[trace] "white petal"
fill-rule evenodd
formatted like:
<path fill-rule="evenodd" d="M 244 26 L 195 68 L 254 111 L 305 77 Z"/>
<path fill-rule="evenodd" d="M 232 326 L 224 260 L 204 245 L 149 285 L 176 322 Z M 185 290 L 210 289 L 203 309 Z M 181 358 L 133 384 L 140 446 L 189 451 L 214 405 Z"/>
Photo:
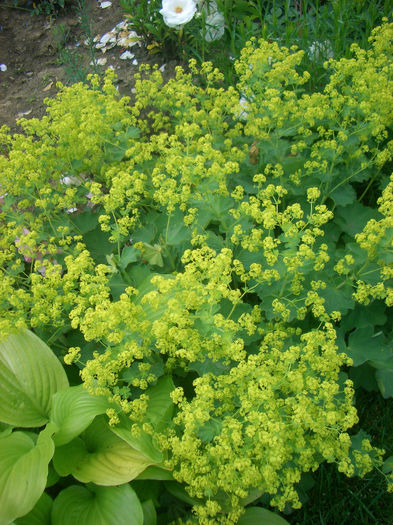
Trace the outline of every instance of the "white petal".
<path fill-rule="evenodd" d="M 4 71 L 3 72 L 7 71 L 7 67 L 6 65 L 2 63 L 1 65 L 0 63 L 0 71 Z"/>
<path fill-rule="evenodd" d="M 112 2 L 110 1 L 104 1 L 100 3 L 100 7 L 103 9 L 107 8 L 111 6 L 112 6 Z"/>

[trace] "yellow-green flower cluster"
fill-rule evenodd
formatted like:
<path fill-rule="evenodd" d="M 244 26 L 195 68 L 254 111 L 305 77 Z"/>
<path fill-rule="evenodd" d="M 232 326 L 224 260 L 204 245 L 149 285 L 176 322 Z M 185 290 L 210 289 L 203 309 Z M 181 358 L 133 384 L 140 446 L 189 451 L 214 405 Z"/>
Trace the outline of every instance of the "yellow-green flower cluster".
<path fill-rule="evenodd" d="M 254 487 L 272 496 L 272 503 L 282 509 L 287 502 L 297 509 L 300 504 L 295 488 L 303 472 L 316 470 L 321 461 L 335 462 L 340 470 L 349 476 L 353 475 L 355 466 L 365 472 L 372 468 L 368 454 L 370 443 L 364 442 L 364 451 L 358 453 L 354 465 L 349 458 L 351 439 L 347 432 L 357 421 L 356 411 L 352 404 L 354 392 L 351 381 L 347 380 L 340 385 L 339 376 L 340 365 L 349 362 L 344 354 L 338 354 L 335 342 L 335 331 L 329 323 L 322 329 L 304 333 L 291 331 L 284 325 L 276 324 L 264 338 L 257 352 L 240 362 L 228 372 L 218 376 L 207 374 L 194 381 L 195 396 L 189 401 L 178 388 L 172 397 L 180 409 L 174 420 L 175 428 L 162 438 L 162 444 L 172 453 L 167 465 L 173 468 L 175 479 L 188 485 L 192 497 L 214 499 L 214 514 L 201 507 L 196 508 L 200 523 L 235 523 L 241 508 L 241 502 Z M 228 495 L 225 505 L 219 503 L 219 495 L 222 490 Z"/>
<path fill-rule="evenodd" d="M 379 208 L 382 218 L 378 220 L 372 219 L 367 223 L 362 232 L 357 235 L 356 239 L 361 248 L 367 251 L 368 258 L 362 270 L 367 275 L 367 267 L 373 263 L 377 262 L 377 268 L 373 273 L 379 273 L 379 281 L 370 283 L 365 280 L 361 273 L 356 283 L 356 291 L 353 296 L 357 301 L 364 304 L 368 304 L 374 299 L 380 299 L 385 301 L 387 306 L 393 306 L 393 267 L 392 269 L 393 253 L 393 174 L 389 183 L 382 193 L 382 195 L 378 201 Z"/>

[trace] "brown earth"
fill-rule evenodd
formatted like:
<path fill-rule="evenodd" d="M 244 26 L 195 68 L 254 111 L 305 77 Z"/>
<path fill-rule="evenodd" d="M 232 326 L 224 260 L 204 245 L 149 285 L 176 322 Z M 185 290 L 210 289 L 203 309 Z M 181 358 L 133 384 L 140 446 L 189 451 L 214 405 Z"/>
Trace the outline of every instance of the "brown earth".
<path fill-rule="evenodd" d="M 55 96 L 57 90 L 56 82 L 60 81 L 65 84 L 70 84 L 78 80 L 76 73 L 89 70 L 93 73 L 93 67 L 90 65 L 92 58 L 89 48 L 85 43 L 88 36 L 84 20 L 88 20 L 92 37 L 96 37 L 96 42 L 125 18 L 119 0 L 112 0 L 112 6 L 102 9 L 98 0 L 85 0 L 87 16 L 81 18 L 81 13 L 73 4 L 65 8 L 56 16 L 32 15 L 30 11 L 13 7 L 13 0 L 0 0 L 0 69 L 2 64 L 6 66 L 6 71 L 0 71 L 0 126 L 6 124 L 14 131 L 18 129 L 15 121 L 21 117 L 41 117 L 45 112 L 44 98 Z M 114 68 L 118 78 L 119 92 L 123 95 L 132 95 L 133 77 L 140 63 L 157 63 L 161 66 L 166 63 L 165 58 L 159 55 L 149 55 L 145 47 L 138 44 L 128 49 L 135 57 L 131 59 L 123 60 L 119 58 L 126 48 L 115 46 L 104 53 L 99 49 L 94 52 L 95 59 L 107 58 L 105 65 L 96 66 L 101 73 L 110 66 Z M 164 76 L 171 76 L 175 63 L 166 64 Z M 70 73 L 70 63 L 76 60 L 79 65 Z M 134 59 L 138 64 L 131 64 Z"/>

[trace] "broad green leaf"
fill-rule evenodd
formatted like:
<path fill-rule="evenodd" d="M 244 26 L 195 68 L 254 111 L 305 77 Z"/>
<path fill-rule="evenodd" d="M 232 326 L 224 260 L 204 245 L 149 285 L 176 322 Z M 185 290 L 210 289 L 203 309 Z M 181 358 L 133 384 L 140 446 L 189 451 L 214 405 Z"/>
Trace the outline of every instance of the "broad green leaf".
<path fill-rule="evenodd" d="M 393 472 L 393 456 L 391 456 L 385 460 L 382 468 L 383 472 L 387 474 L 388 473 Z"/>
<path fill-rule="evenodd" d="M 50 487 L 57 483 L 59 479 L 59 475 L 54 468 L 52 461 L 51 463 L 50 461 L 48 469 L 48 474 L 46 484 L 46 488 Z"/>
<path fill-rule="evenodd" d="M 12 335 L 0 344 L 0 421 L 19 427 L 38 427 L 44 425 L 48 420 L 52 397 L 54 393 L 68 386 L 68 382 L 66 374 L 58 359 L 47 345 L 31 331 L 27 330 L 16 335 Z"/>
<path fill-rule="evenodd" d="M 117 414 L 120 421 L 117 425 L 109 428 L 112 432 L 131 447 L 150 460 L 150 464 L 160 464 L 163 460 L 163 455 L 157 446 L 153 443 L 152 436 L 140 429 L 138 435 L 133 435 L 131 432 L 132 423 L 126 414 Z"/>
<path fill-rule="evenodd" d="M 358 328 L 353 332 L 349 336 L 346 352 L 349 357 L 353 359 L 353 366 L 359 366 L 367 361 L 376 360 L 376 361 L 381 360 L 388 356 L 390 353 L 385 344 L 383 334 L 373 334 L 373 327 L 366 327 L 364 328 Z"/>
<path fill-rule="evenodd" d="M 143 525 L 143 510 L 138 498 L 129 484 L 125 484 L 117 487 L 103 487 L 91 485 L 86 487 L 74 485 L 63 490 L 57 497 L 54 502 L 52 510 L 52 525 Z"/>
<path fill-rule="evenodd" d="M 346 233 L 353 237 L 354 237 L 356 233 L 360 233 L 370 219 L 375 219 L 377 220 L 381 218 L 381 214 L 375 209 L 370 208 L 363 205 L 357 201 L 347 206 L 338 206 L 335 211 L 335 221 L 342 229 Z"/>
<path fill-rule="evenodd" d="M 178 208 L 170 218 L 168 228 L 166 232 L 166 241 L 168 245 L 177 245 L 185 241 L 190 240 L 191 236 L 191 232 L 189 228 L 184 224 L 184 217 L 182 212 Z"/>
<path fill-rule="evenodd" d="M 60 446 L 69 442 L 87 428 L 96 416 L 105 413 L 109 405 L 107 398 L 90 395 L 82 384 L 77 386 L 73 386 L 56 393 L 53 397 L 50 418 L 59 428 L 54 437 L 55 446 Z"/>
<path fill-rule="evenodd" d="M 352 297 L 353 289 L 349 285 L 339 289 L 333 285 L 328 285 L 325 289 L 318 292 L 321 297 L 325 300 L 324 306 L 326 310 L 329 314 L 333 311 L 339 311 L 342 315 L 346 314 L 348 310 L 352 309 L 354 305 L 354 301 Z"/>
<path fill-rule="evenodd" d="M 173 410 L 173 402 L 170 396 L 171 392 L 176 388 L 170 376 L 164 376 L 159 379 L 155 385 L 146 390 L 146 394 L 149 396 L 148 407 L 146 414 L 146 419 L 153 425 L 156 430 L 160 431 L 167 423 L 171 418 Z"/>
<path fill-rule="evenodd" d="M 122 484 L 132 480 L 144 471 L 146 467 L 153 464 L 154 462 L 114 434 L 103 416 L 98 416 L 88 428 L 81 435 L 65 445 L 57 448 L 53 461 L 56 470 L 62 477 L 71 474 L 78 480 L 84 483 L 92 482 L 96 484 L 109 486 Z"/>
<path fill-rule="evenodd" d="M 195 505 L 200 504 L 202 500 L 199 500 L 190 496 L 186 491 L 183 485 L 175 481 L 165 483 L 165 487 L 168 492 L 174 496 L 182 501 L 191 505 Z"/>
<path fill-rule="evenodd" d="M 139 258 L 140 260 L 140 251 L 138 250 L 133 246 L 125 246 L 123 249 L 122 253 L 120 258 L 119 265 L 121 269 L 125 269 L 131 262 L 136 262 Z"/>
<path fill-rule="evenodd" d="M 3 437 L 5 437 L 11 434 L 13 430 L 14 427 L 10 425 L 3 423 L 0 422 L 0 438 Z"/>
<path fill-rule="evenodd" d="M 149 500 L 145 501 L 142 503 L 143 515 L 143 525 L 156 525 L 157 523 L 157 516 L 155 508 L 153 501 L 149 499 Z"/>
<path fill-rule="evenodd" d="M 244 514 L 240 518 L 237 525 L 289 525 L 288 521 L 283 518 L 279 515 L 267 509 L 260 507 L 250 507 L 246 509 Z"/>
<path fill-rule="evenodd" d="M 354 309 L 345 316 L 341 321 L 340 326 L 345 328 L 346 332 L 352 330 L 354 327 L 361 328 L 372 326 L 384 325 L 386 321 L 386 306 L 384 302 L 376 300 L 374 300 L 371 307 L 358 304 L 355 304 Z"/>
<path fill-rule="evenodd" d="M 361 386 L 361 387 L 370 392 L 373 391 L 378 391 L 378 387 L 375 376 L 375 369 L 369 363 L 365 363 L 357 367 L 351 367 L 349 371 L 349 375 L 350 379 L 354 382 L 355 387 Z"/>
<path fill-rule="evenodd" d="M 338 188 L 329 194 L 329 196 L 334 202 L 338 206 L 342 206 L 344 207 L 355 202 L 357 198 L 356 193 L 353 187 L 349 184 Z"/>
<path fill-rule="evenodd" d="M 155 465 L 153 465 L 146 468 L 142 473 L 138 475 L 137 480 L 160 480 L 173 481 L 173 476 L 171 471 L 165 469 Z"/>
<path fill-rule="evenodd" d="M 84 234 L 95 229 L 97 227 L 99 215 L 90 210 L 85 212 L 78 215 L 70 215 L 69 219 L 71 223 L 75 225 L 80 232 L 80 233 Z"/>
<path fill-rule="evenodd" d="M 17 431 L 10 435 L 0 439 L 0 524 L 7 524 L 31 511 L 41 496 L 45 488 L 48 472 L 48 464 L 54 454 L 54 444 L 51 436 L 54 430 L 53 425 L 48 425 L 39 435 L 36 442 L 26 433 Z"/>
<path fill-rule="evenodd" d="M 378 386 L 383 397 L 386 399 L 393 396 L 393 369 L 381 369 L 376 371 L 375 375 Z"/>
<path fill-rule="evenodd" d="M 107 232 L 102 231 L 100 225 L 93 230 L 87 232 L 83 237 L 83 241 L 86 245 L 86 246 L 94 260 L 98 263 L 107 264 L 106 256 L 112 253 L 114 246 L 109 240 L 109 236 Z"/>
<path fill-rule="evenodd" d="M 163 376 L 157 382 L 157 384 L 147 389 L 145 393 L 149 396 L 148 407 L 143 421 L 151 423 L 156 430 L 159 431 L 168 424 L 171 418 L 173 409 L 173 403 L 169 395 L 175 388 L 171 377 L 167 376 Z M 162 453 L 154 444 L 150 435 L 141 430 L 138 436 L 131 435 L 131 423 L 129 419 L 126 415 L 120 415 L 120 424 L 115 426 L 111 427 L 111 431 L 125 441 L 131 446 L 143 454 L 151 459 L 153 463 L 161 463 L 163 459 Z"/>
<path fill-rule="evenodd" d="M 70 475 L 79 468 L 79 466 L 83 461 L 88 452 L 85 443 L 81 437 L 77 437 L 65 445 L 56 448 L 54 457 L 53 458 L 53 465 L 56 472 L 63 477 Z"/>
<path fill-rule="evenodd" d="M 144 242 L 143 245 L 142 257 L 151 265 L 155 265 L 161 267 L 163 266 L 163 261 L 161 251 L 162 253 L 162 247 L 158 244 L 154 244 L 154 246 Z"/>
<path fill-rule="evenodd" d="M 39 499 L 34 507 L 29 513 L 15 521 L 15 525 L 51 525 L 51 511 L 53 502 L 49 495 L 44 492 Z"/>

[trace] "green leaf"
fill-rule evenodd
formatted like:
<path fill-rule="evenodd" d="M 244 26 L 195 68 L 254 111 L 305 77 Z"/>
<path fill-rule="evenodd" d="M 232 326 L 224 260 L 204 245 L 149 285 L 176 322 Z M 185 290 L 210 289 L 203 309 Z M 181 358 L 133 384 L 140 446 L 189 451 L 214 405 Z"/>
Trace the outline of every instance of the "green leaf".
<path fill-rule="evenodd" d="M 393 396 L 393 369 L 381 369 L 376 371 L 375 375 L 378 386 L 383 397 L 386 399 Z"/>
<path fill-rule="evenodd" d="M 46 483 L 46 488 L 48 488 L 56 484 L 60 478 L 58 474 L 54 468 L 52 461 L 51 463 L 49 463 L 47 480 Z"/>
<path fill-rule="evenodd" d="M 373 327 L 367 327 L 363 328 L 356 328 L 349 336 L 346 352 L 349 357 L 353 359 L 353 366 L 358 366 L 368 361 L 375 360 L 377 361 L 389 356 L 390 352 L 389 351 L 384 343 L 384 337 L 382 333 L 378 334 L 373 333 Z"/>
<path fill-rule="evenodd" d="M 98 219 L 99 215 L 90 210 L 85 212 L 78 215 L 71 215 L 69 218 L 70 222 L 76 226 L 80 233 L 84 234 L 95 229 L 98 224 Z"/>
<path fill-rule="evenodd" d="M 51 525 L 51 511 L 53 502 L 49 495 L 44 492 L 41 496 L 32 510 L 27 514 L 21 518 L 19 518 L 15 521 L 15 525 Z"/>
<path fill-rule="evenodd" d="M 386 306 L 384 302 L 376 300 L 374 300 L 371 307 L 358 304 L 355 304 L 353 311 L 349 312 L 342 320 L 340 324 L 343 327 L 348 331 L 354 328 L 364 328 L 370 326 L 381 326 L 385 324 L 387 318 L 386 315 Z"/>
<path fill-rule="evenodd" d="M 382 469 L 385 474 L 392 472 L 393 472 L 393 456 L 391 456 L 385 460 L 383 465 Z"/>
<path fill-rule="evenodd" d="M 86 429 L 97 415 L 103 414 L 110 406 L 106 398 L 97 396 L 91 396 L 82 384 L 77 386 L 73 386 L 56 393 L 53 397 L 52 408 L 50 414 L 50 420 L 54 422 L 59 428 L 54 437 L 55 446 L 60 446 L 69 442 Z"/>
<path fill-rule="evenodd" d="M 161 253 L 163 248 L 158 244 L 151 245 L 147 243 L 143 242 L 143 250 L 142 254 L 143 258 L 151 265 L 155 265 L 161 267 L 163 266 L 163 261 Z"/>
<path fill-rule="evenodd" d="M 148 407 L 143 421 L 151 423 L 156 431 L 159 431 L 169 424 L 173 410 L 173 403 L 170 397 L 170 393 L 175 389 L 171 376 L 164 376 L 159 379 L 155 385 L 147 389 L 145 393 L 149 396 Z M 123 414 L 119 414 L 120 424 L 109 428 L 109 429 L 132 447 L 151 459 L 153 463 L 161 463 L 163 459 L 162 453 L 154 444 L 151 436 L 140 428 L 140 434 L 136 436 L 131 433 L 131 423 L 128 417 Z"/>
<path fill-rule="evenodd" d="M 245 512 L 240 518 L 237 525 L 289 525 L 288 521 L 283 518 L 279 515 L 273 512 L 261 507 L 250 507 L 245 510 Z"/>
<path fill-rule="evenodd" d="M 136 480 L 157 480 L 161 481 L 164 480 L 169 481 L 173 481 L 173 476 L 171 471 L 165 469 L 155 465 L 147 467 L 141 474 L 139 474 Z"/>
<path fill-rule="evenodd" d="M 57 448 L 53 462 L 58 473 L 62 476 L 71 474 L 78 480 L 84 483 L 92 482 L 96 484 L 109 486 L 122 484 L 132 480 L 144 471 L 146 467 L 154 463 L 151 459 L 142 454 L 112 432 L 104 417 L 99 415 L 80 437 L 63 446 Z"/>
<path fill-rule="evenodd" d="M 153 501 L 150 499 L 146 501 L 145 500 L 142 504 L 143 514 L 143 525 L 156 525 L 157 523 L 157 516 L 155 508 Z"/>
<path fill-rule="evenodd" d="M 354 301 L 352 297 L 353 290 L 348 284 L 344 288 L 338 289 L 336 287 L 328 285 L 325 289 L 318 292 L 321 297 L 325 299 L 324 307 L 329 314 L 333 311 L 339 311 L 343 315 L 347 313 L 351 309 L 354 307 Z"/>
<path fill-rule="evenodd" d="M 380 219 L 381 215 L 377 210 L 367 207 L 356 201 L 348 206 L 337 206 L 335 213 L 335 221 L 342 229 L 346 233 L 353 237 L 358 233 L 362 231 L 364 227 L 370 219 Z"/>
<path fill-rule="evenodd" d="M 51 436 L 54 430 L 52 425 L 48 425 L 38 436 L 36 444 L 30 436 L 23 432 L 18 431 L 6 437 L 0 439 L 0 523 L 7 524 L 31 511 L 41 496 L 45 488 L 48 472 L 48 464 L 54 454 L 54 444 Z"/>
<path fill-rule="evenodd" d="M 191 497 L 186 491 L 183 485 L 175 481 L 165 483 L 165 487 L 168 491 L 171 494 L 182 501 L 191 505 L 196 505 L 201 503 L 201 500 L 196 499 Z"/>
<path fill-rule="evenodd" d="M 48 420 L 52 397 L 54 393 L 68 386 L 67 376 L 60 362 L 47 345 L 31 331 L 27 330 L 16 335 L 12 335 L 0 344 L 0 421 L 19 427 L 38 427 L 44 425 Z"/>
<path fill-rule="evenodd" d="M 97 263 L 107 264 L 106 256 L 112 253 L 115 245 L 110 242 L 108 233 L 102 231 L 100 225 L 93 230 L 87 232 L 83 237 L 83 241 L 85 244 L 91 255 Z"/>
<path fill-rule="evenodd" d="M 353 187 L 349 184 L 340 187 L 329 194 L 329 197 L 333 200 L 336 205 L 345 207 L 349 204 L 351 204 L 357 200 L 356 192 Z"/>
<path fill-rule="evenodd" d="M 135 262 L 140 259 L 140 251 L 138 250 L 133 246 L 125 246 L 123 249 L 122 253 L 120 258 L 119 265 L 121 269 L 125 269 L 130 263 Z"/>
<path fill-rule="evenodd" d="M 183 242 L 190 240 L 191 236 L 191 232 L 184 223 L 184 217 L 182 212 L 177 209 L 174 213 L 169 220 L 169 226 L 166 233 L 166 243 L 169 245 L 177 245 Z"/>
<path fill-rule="evenodd" d="M 143 512 L 142 507 L 134 491 L 130 485 L 126 484 L 118 487 L 102 487 L 90 485 L 86 487 L 73 485 L 63 490 L 57 497 L 54 502 L 52 512 L 52 525 L 143 525 Z"/>
<path fill-rule="evenodd" d="M 11 434 L 13 430 L 14 427 L 10 425 L 3 423 L 0 422 L 0 438 L 3 437 L 5 437 Z"/>
<path fill-rule="evenodd" d="M 349 375 L 350 379 L 354 382 L 355 388 L 360 386 L 369 392 L 374 391 L 378 391 L 378 387 L 375 376 L 375 370 L 369 363 L 365 363 L 357 367 L 351 367 L 349 371 Z"/>

